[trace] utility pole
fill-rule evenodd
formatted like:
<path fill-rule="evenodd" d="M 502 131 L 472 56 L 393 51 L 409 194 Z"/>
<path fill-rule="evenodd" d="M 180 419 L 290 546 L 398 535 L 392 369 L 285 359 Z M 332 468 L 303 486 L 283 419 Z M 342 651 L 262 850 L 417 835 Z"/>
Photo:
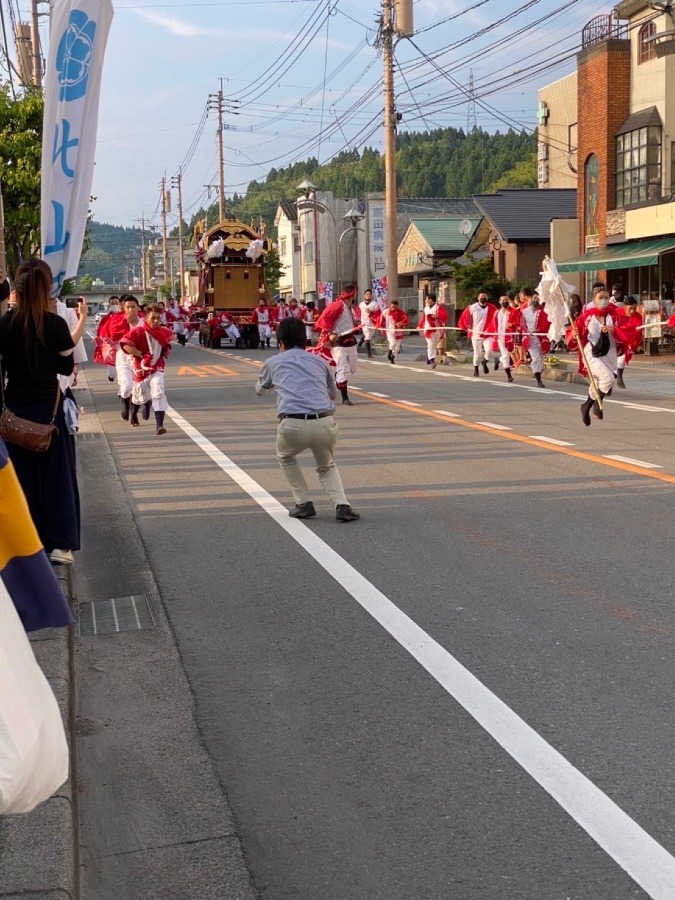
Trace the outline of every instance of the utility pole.
<path fill-rule="evenodd" d="M 180 284 L 179 295 L 180 293 L 179 301 L 183 297 L 184 289 L 184 258 L 183 235 L 182 189 L 182 168 L 179 168 L 178 176 L 173 176 L 171 181 L 172 187 L 177 187 L 178 197 L 178 230 L 179 252 L 179 276 Z"/>
<path fill-rule="evenodd" d="M 39 91 L 42 86 L 42 61 L 40 51 L 40 40 L 38 26 L 38 0 L 31 0 L 31 38 L 32 52 L 31 56 L 32 60 L 32 83 Z"/>
<path fill-rule="evenodd" d="M 385 248 L 387 260 L 387 299 L 398 301 L 398 278 L 397 255 L 398 248 L 397 225 L 397 196 L 395 151 L 396 153 L 396 129 L 403 116 L 396 111 L 394 88 L 394 35 L 401 37 L 410 37 L 414 33 L 413 20 L 413 0 L 382 0 L 382 13 L 378 38 L 378 43 L 382 50 L 383 64 L 383 114 L 385 165 Z"/>
<path fill-rule="evenodd" d="M 396 127 L 398 119 L 395 106 L 393 60 L 394 14 L 393 0 L 382 0 L 382 15 L 380 29 L 380 37 L 383 61 L 383 113 L 385 168 L 385 245 L 387 265 L 387 298 L 389 302 L 398 301 L 397 234 L 397 201 L 395 152 L 396 148 Z"/>
<path fill-rule="evenodd" d="M 161 191 L 162 221 L 163 264 L 164 275 L 163 280 L 165 284 L 168 277 L 168 262 L 167 239 L 167 224 L 166 220 L 167 212 L 167 198 L 166 181 L 165 177 L 162 177 L 160 187 Z"/>
<path fill-rule="evenodd" d="M 145 294 L 147 289 L 146 278 L 146 269 L 145 246 L 145 219 L 143 214 L 141 218 L 137 220 L 141 225 L 141 280 L 143 293 Z"/>
<path fill-rule="evenodd" d="M 239 100 L 230 100 L 223 97 L 222 86 L 222 78 L 221 80 L 221 86 L 216 94 L 210 94 L 208 100 L 208 109 L 212 110 L 215 109 L 217 113 L 218 125 L 217 139 L 218 159 L 218 185 L 219 207 L 219 221 L 223 221 L 225 216 L 224 160 L 223 149 L 223 118 L 225 106 L 227 104 L 227 111 L 234 116 L 240 114 L 237 108 L 239 104 Z"/>
<path fill-rule="evenodd" d="M 208 100 L 208 110 L 216 109 L 218 124 L 217 137 L 218 161 L 218 190 L 219 212 L 219 222 L 224 221 L 224 168 L 223 145 L 223 96 L 221 87 L 216 94 L 210 94 Z"/>

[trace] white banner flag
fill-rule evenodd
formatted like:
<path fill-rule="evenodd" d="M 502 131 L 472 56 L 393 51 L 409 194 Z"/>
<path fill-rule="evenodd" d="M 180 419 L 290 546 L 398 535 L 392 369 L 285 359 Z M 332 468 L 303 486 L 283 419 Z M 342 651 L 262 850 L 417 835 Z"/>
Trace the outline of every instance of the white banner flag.
<path fill-rule="evenodd" d="M 57 296 L 64 280 L 77 274 L 87 222 L 95 156 L 100 86 L 105 48 L 113 13 L 112 0 L 56 0 L 52 11 L 50 41 L 45 81 L 45 99 L 41 172 L 41 241 L 42 257 L 51 267 L 54 279 L 52 293 Z"/>

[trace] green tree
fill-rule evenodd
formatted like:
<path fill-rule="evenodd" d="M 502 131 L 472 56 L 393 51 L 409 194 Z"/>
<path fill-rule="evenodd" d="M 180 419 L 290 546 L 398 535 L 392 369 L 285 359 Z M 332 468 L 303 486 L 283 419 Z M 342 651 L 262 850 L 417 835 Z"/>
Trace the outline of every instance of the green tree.
<path fill-rule="evenodd" d="M 43 101 L 40 93 L 30 88 L 15 99 L 11 96 L 9 86 L 0 84 L 0 171 L 5 217 L 5 236 L 8 271 L 13 274 L 21 259 L 38 253 L 40 244 L 40 183 Z"/>
<path fill-rule="evenodd" d="M 481 290 L 486 290 L 492 300 L 496 300 L 502 294 L 510 290 L 511 286 L 509 281 L 502 278 L 494 272 L 492 257 L 484 258 L 463 266 L 451 260 L 450 265 L 458 292 L 467 296 L 463 306 L 469 305 Z"/>
<path fill-rule="evenodd" d="M 537 153 L 533 153 L 526 158 L 520 161 L 514 166 L 506 171 L 492 185 L 490 190 L 494 192 L 503 189 L 524 189 L 537 187 Z"/>
<path fill-rule="evenodd" d="M 270 294 L 272 295 L 277 292 L 279 281 L 286 267 L 282 265 L 277 249 L 274 246 L 268 253 L 264 261 L 265 280 Z"/>

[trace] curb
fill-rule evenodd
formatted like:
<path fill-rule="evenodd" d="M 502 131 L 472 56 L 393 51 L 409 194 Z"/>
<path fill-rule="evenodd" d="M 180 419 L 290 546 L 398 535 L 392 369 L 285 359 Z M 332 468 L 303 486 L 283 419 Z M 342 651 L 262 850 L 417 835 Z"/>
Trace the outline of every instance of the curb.
<path fill-rule="evenodd" d="M 45 629 L 30 635 L 31 644 L 36 658 L 58 701 L 69 743 L 70 755 L 70 778 L 51 798 L 30 813 L 0 817 L 0 899 L 5 900 L 29 900 L 39 897 L 43 900 L 75 900 L 79 897 L 77 821 L 77 793 L 74 788 L 76 764 L 73 727 L 74 713 L 73 649 L 74 635 L 72 626 L 66 629 Z M 63 592 L 72 607 L 72 596 L 69 586 L 69 572 L 66 566 L 57 566 L 55 571 Z"/>

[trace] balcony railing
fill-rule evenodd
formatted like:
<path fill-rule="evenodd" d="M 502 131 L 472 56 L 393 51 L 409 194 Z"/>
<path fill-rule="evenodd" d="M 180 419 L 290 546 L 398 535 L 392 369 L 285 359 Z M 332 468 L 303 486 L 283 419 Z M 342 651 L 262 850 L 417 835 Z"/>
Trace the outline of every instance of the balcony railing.
<path fill-rule="evenodd" d="M 611 39 L 627 39 L 629 35 L 628 28 L 628 23 L 622 23 L 612 14 L 608 14 L 596 17 L 586 24 L 582 32 L 582 48 L 584 49 Z"/>

